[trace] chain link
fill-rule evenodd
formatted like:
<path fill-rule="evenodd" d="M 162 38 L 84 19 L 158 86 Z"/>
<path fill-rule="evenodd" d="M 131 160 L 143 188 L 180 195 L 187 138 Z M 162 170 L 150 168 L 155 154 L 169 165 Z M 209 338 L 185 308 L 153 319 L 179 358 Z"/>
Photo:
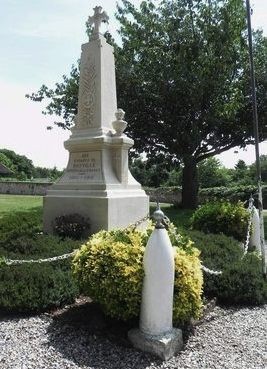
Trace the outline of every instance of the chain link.
<path fill-rule="evenodd" d="M 248 252 L 248 248 L 250 239 L 250 236 L 252 224 L 253 214 L 255 209 L 254 204 L 253 206 L 254 200 L 252 196 L 251 196 L 249 200 L 249 203 L 248 210 L 250 214 L 248 225 L 247 233 L 246 238 L 245 245 L 244 243 L 243 249 L 244 247 L 244 252 L 241 259 L 243 259 L 247 253 Z"/>
<path fill-rule="evenodd" d="M 77 250 L 73 251 L 73 252 L 54 257 L 52 257 L 44 259 L 34 259 L 26 260 L 22 259 L 14 260 L 4 258 L 0 258 L 0 265 L 2 263 L 6 265 L 17 265 L 24 264 L 29 263 L 27 264 L 35 263 L 39 263 L 52 262 L 60 260 L 62 260 L 73 257 L 76 254 Z M 142 223 L 148 219 L 149 219 L 149 214 L 141 219 L 130 225 L 130 227 L 136 228 L 137 227 Z M 129 227 L 128 225 L 127 228 Z"/>
<path fill-rule="evenodd" d="M 2 263 L 6 264 L 7 265 L 18 265 L 26 263 L 38 263 L 53 262 L 55 261 L 67 259 L 72 257 L 76 254 L 77 250 L 73 251 L 73 252 L 54 257 L 52 257 L 44 259 L 18 260 L 14 260 L 3 258 L 1 259 Z M 253 213 L 254 209 L 253 205 L 254 199 L 251 197 L 249 200 L 249 204 L 248 211 L 250 212 L 250 216 L 248 226 L 246 241 L 244 245 L 244 255 L 243 253 L 242 260 L 246 254 L 247 254 L 250 236 L 250 232 L 252 224 Z M 218 271 L 212 270 L 208 268 L 203 265 L 201 265 L 201 269 L 206 273 L 214 275 L 221 275 L 223 271 Z M 150 218 L 148 214 L 147 216 L 146 216 L 127 227 L 130 227 L 135 228 Z M 164 220 L 167 227 L 170 220 L 165 216 Z"/>
<path fill-rule="evenodd" d="M 131 224 L 124 228 L 134 228 L 134 229 L 136 228 L 151 217 L 149 215 L 148 216 L 147 214 L 146 216 L 142 218 L 134 223 Z"/>
<path fill-rule="evenodd" d="M 201 269 L 205 272 L 209 274 L 216 275 L 221 275 L 222 273 L 222 271 L 218 271 L 212 270 L 208 268 L 203 265 L 201 265 Z"/>
<path fill-rule="evenodd" d="M 44 259 L 34 259 L 26 260 L 20 259 L 22 260 L 17 260 L 3 259 L 3 263 L 7 265 L 18 265 L 28 263 L 36 263 L 53 262 L 59 260 L 63 260 L 74 256 L 77 251 L 76 249 L 75 251 L 74 251 L 70 253 L 54 257 L 52 257 Z"/>

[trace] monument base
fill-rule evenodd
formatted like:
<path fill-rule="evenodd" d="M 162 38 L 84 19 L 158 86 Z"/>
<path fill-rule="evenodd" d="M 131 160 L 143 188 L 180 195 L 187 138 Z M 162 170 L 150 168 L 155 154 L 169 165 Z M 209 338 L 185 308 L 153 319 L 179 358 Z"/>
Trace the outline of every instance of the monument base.
<path fill-rule="evenodd" d="M 163 335 L 155 336 L 145 334 L 138 329 L 133 329 L 128 332 L 128 338 L 135 348 L 139 349 L 142 351 L 150 353 L 155 355 L 159 357 L 164 360 L 168 360 L 176 354 L 182 349 L 183 345 L 182 330 L 174 328 L 170 331 Z"/>
<path fill-rule="evenodd" d="M 144 191 L 125 191 L 124 195 L 115 192 L 108 193 L 106 197 L 100 196 L 90 196 L 78 191 L 74 194 L 74 192 L 67 195 L 62 194 L 58 196 L 48 194 L 44 198 L 44 216 L 43 220 L 44 230 L 45 233 L 53 233 L 53 222 L 56 217 L 63 215 L 78 213 L 85 218 L 89 218 L 90 228 L 90 235 L 104 229 L 109 230 L 119 228 L 124 228 L 141 220 L 149 214 L 149 198 L 145 195 Z"/>

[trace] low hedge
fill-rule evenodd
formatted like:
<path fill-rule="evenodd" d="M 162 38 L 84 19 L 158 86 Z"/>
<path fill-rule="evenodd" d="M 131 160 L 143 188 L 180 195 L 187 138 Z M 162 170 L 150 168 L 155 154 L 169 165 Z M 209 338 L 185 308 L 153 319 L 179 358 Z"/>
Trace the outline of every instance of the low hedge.
<path fill-rule="evenodd" d="M 7 312 L 37 312 L 42 311 L 68 303 L 72 302 L 79 293 L 78 287 L 71 274 L 70 259 L 47 263 L 11 265 L 0 264 L 0 311 Z M 39 214 L 34 211 L 32 212 L 20 213 L 4 216 L 0 221 L 0 257 L 8 259 L 33 259 L 46 258 L 60 255 L 71 252 L 81 244 L 79 242 L 68 239 L 62 241 L 59 237 L 44 235 L 40 232 L 40 221 Z"/>
<path fill-rule="evenodd" d="M 212 270 L 224 272 L 220 275 L 215 275 L 204 272 L 204 295 L 209 298 L 216 297 L 220 303 L 231 305 L 235 304 L 250 305 L 257 305 L 267 303 L 267 283 L 262 274 L 262 262 L 259 256 L 254 253 L 250 253 L 242 259 L 243 254 L 243 250 L 238 241 L 233 238 L 224 235 L 204 234 L 203 232 L 190 230 L 187 233 L 193 241 L 196 246 L 200 251 L 200 257 L 203 265 Z"/>
<path fill-rule="evenodd" d="M 79 293 L 78 288 L 71 274 L 70 261 L 50 263 L 14 265 L 12 266 L 0 265 L 0 308 L 1 312 L 24 312 L 39 312 L 73 302 L 75 298 Z"/>
<path fill-rule="evenodd" d="M 258 207 L 257 200 L 257 196 L 258 190 L 257 186 L 235 186 L 233 187 L 219 187 L 200 189 L 199 194 L 200 198 L 200 202 L 203 203 L 207 201 L 226 200 L 233 202 L 241 201 L 244 202 L 248 200 L 252 194 L 255 200 L 255 206 Z M 267 207 L 267 185 L 262 185 L 263 204 Z"/>
<path fill-rule="evenodd" d="M 249 217 L 249 213 L 248 211 L 241 202 L 233 203 L 226 201 L 218 201 L 216 202 L 209 202 L 199 207 L 194 213 L 191 219 L 191 224 L 193 229 L 202 231 L 205 233 L 215 233 L 219 234 L 221 233 L 235 238 L 240 241 L 244 241 L 246 237 L 248 228 Z"/>
<path fill-rule="evenodd" d="M 41 218 L 42 217 L 40 208 L 37 208 L 30 211 L 22 211 L 14 213 L 9 213 L 0 218 L 0 247 L 15 251 L 17 240 L 19 238 L 27 237 L 30 238 L 35 239 L 40 232 L 42 231 Z"/>

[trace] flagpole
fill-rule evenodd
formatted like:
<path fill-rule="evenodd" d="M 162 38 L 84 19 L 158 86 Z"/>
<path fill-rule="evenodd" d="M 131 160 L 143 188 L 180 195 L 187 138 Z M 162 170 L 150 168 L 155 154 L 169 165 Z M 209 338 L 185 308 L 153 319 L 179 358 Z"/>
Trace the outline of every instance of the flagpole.
<path fill-rule="evenodd" d="M 260 234 L 262 257 L 262 266 L 263 274 L 266 275 L 265 245 L 264 225 L 263 216 L 263 201 L 262 197 L 261 174 L 260 158 L 259 147 L 259 135 L 258 120 L 257 103 L 256 88 L 255 75 L 253 55 L 253 43 L 252 38 L 251 17 L 251 13 L 250 0 L 246 0 L 247 17 L 248 37 L 249 50 L 250 68 L 251 89 L 252 95 L 253 122 L 254 135 L 255 141 L 256 167 L 257 182 L 258 190 L 258 204 L 260 223 Z"/>

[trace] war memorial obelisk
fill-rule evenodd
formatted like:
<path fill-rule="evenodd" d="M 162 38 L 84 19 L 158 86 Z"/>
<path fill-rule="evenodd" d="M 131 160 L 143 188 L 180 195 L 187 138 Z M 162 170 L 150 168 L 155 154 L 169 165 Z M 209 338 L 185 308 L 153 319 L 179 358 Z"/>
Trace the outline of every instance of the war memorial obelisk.
<path fill-rule="evenodd" d="M 78 112 L 74 120 L 75 124 L 71 131 L 70 138 L 64 142 L 64 146 L 69 152 L 69 160 L 64 174 L 55 184 L 51 186 L 44 198 L 44 231 L 49 233 L 53 232 L 53 221 L 57 216 L 78 213 L 90 220 L 92 234 L 101 229 L 109 230 L 115 228 L 125 227 L 142 219 L 149 213 L 149 200 L 139 183 L 133 178 L 128 168 L 128 151 L 134 144 L 133 140 L 127 137 L 123 132 L 127 124 L 123 119 L 125 114 L 121 109 L 117 109 L 115 70 L 113 47 L 107 43 L 104 37 L 99 31 L 101 23 L 108 20 L 106 13 L 102 11 L 102 7 L 94 7 L 94 16 L 89 17 L 89 22 L 94 25 L 94 30 L 89 42 L 82 45 L 78 103 Z"/>

